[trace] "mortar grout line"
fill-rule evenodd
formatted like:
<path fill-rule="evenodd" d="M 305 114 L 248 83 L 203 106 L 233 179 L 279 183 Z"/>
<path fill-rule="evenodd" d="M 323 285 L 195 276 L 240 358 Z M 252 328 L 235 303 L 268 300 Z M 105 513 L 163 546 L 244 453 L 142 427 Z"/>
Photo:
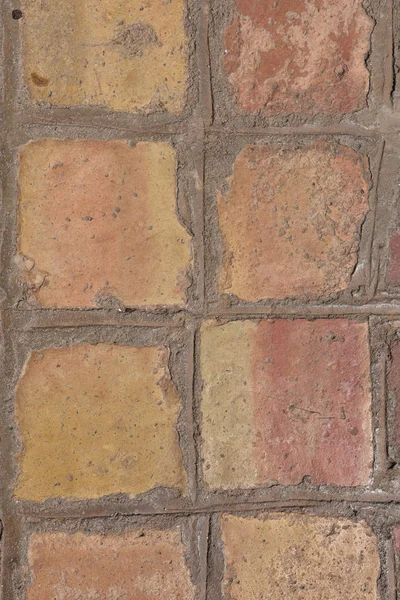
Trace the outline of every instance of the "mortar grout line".
<path fill-rule="evenodd" d="M 215 310 L 211 309 L 205 313 L 204 318 L 261 318 L 278 318 L 327 317 L 365 316 L 363 317 L 376 316 L 398 318 L 399 314 L 399 308 L 391 305 L 380 306 L 368 305 L 318 305 L 310 306 L 304 305 L 301 307 L 294 307 L 286 306 L 269 308 L 267 307 L 243 307 L 239 310 L 235 308 L 229 309 Z"/>
<path fill-rule="evenodd" d="M 205 173 L 204 150 L 204 131 L 203 129 L 202 146 L 203 152 L 201 170 L 201 177 L 200 181 L 201 191 L 201 196 L 199 192 L 200 203 L 198 211 L 199 215 L 199 233 L 200 241 L 199 250 L 200 256 L 198 257 L 199 263 L 200 293 L 200 300 L 202 312 L 204 314 L 206 303 L 206 285 L 205 281 L 206 273 L 205 244 Z"/>
<path fill-rule="evenodd" d="M 382 357 L 380 367 L 379 380 L 378 384 L 379 388 L 377 395 L 379 404 L 378 405 L 378 432 L 376 442 L 376 466 L 378 474 L 382 475 L 386 473 L 388 468 L 388 447 L 387 424 L 387 414 L 386 403 L 387 393 L 386 370 L 386 357 Z"/>
<path fill-rule="evenodd" d="M 193 382 L 193 418 L 195 426 L 194 429 L 194 439 L 193 439 L 196 456 L 196 483 L 198 491 L 199 495 L 202 490 L 201 444 L 201 419 L 200 408 L 198 404 L 199 400 L 198 398 L 199 394 L 200 381 L 199 378 L 201 376 L 199 371 L 200 353 L 200 329 L 203 319 L 196 325 L 196 329 L 194 330 L 193 345 L 193 359 L 194 363 Z"/>
<path fill-rule="evenodd" d="M 198 34 L 198 63 L 200 78 L 199 101 L 201 110 L 201 114 L 204 128 L 211 126 L 213 119 L 213 109 L 211 85 L 210 52 L 209 54 L 209 21 L 210 7 L 209 0 L 202 0 L 200 11 L 200 22 Z"/>
<path fill-rule="evenodd" d="M 368 349 L 369 365 L 370 387 L 370 407 L 369 421 L 371 429 L 372 455 L 371 475 L 370 480 L 371 484 L 375 486 L 379 486 L 382 464 L 382 453 L 381 422 L 382 418 L 381 411 L 382 379 L 382 361 L 378 359 L 376 367 L 374 362 L 375 360 L 374 345 L 376 339 L 377 327 L 370 316 L 368 319 Z M 375 379 L 374 375 L 375 369 L 379 370 Z"/>
<path fill-rule="evenodd" d="M 19 561 L 19 543 L 21 536 L 21 524 L 20 519 L 16 516 L 7 515 L 7 522 L 3 522 L 3 527 L 1 545 L 1 580 L 0 597 L 4 600 L 10 600 L 15 598 L 13 586 L 13 573 Z"/>
<path fill-rule="evenodd" d="M 186 318 L 247 318 L 251 317 L 258 318 L 264 316 L 268 318 L 278 317 L 283 318 L 334 316 L 373 316 L 393 318 L 400 318 L 400 304 L 382 303 L 363 304 L 355 305 L 345 304 L 287 305 L 283 300 L 282 305 L 268 306 L 247 306 L 216 309 L 212 307 L 207 307 L 203 310 L 191 309 L 187 307 L 181 309 L 177 312 L 173 311 L 159 315 L 155 312 L 137 310 L 138 314 L 113 312 L 104 317 L 100 312 L 101 309 L 75 310 L 63 309 L 26 309 L 22 310 L 8 307 L 2 309 L 3 314 L 10 314 L 17 324 L 11 327 L 15 330 L 34 330 L 99 326 L 134 327 L 171 327 L 178 328 L 184 326 Z M 42 319 L 42 323 L 32 323 L 32 319 L 37 316 Z M 152 321 L 140 320 L 144 317 L 153 317 Z M 85 320 L 84 324 L 79 320 L 84 314 Z M 55 315 L 61 320 L 56 322 Z M 157 316 L 161 316 L 159 320 L 155 320 Z M 74 317 L 79 317 L 75 322 Z"/>
<path fill-rule="evenodd" d="M 205 522 L 203 525 L 199 541 L 198 539 L 199 549 L 199 555 L 200 561 L 199 572 L 200 570 L 199 579 L 199 585 L 200 589 L 199 596 L 199 600 L 206 600 L 207 596 L 207 587 L 208 579 L 207 575 L 208 567 L 208 554 L 210 535 L 211 534 L 210 529 L 211 525 L 210 523 L 211 519 L 209 514 L 204 516 Z"/>
<path fill-rule="evenodd" d="M 3 417 L 1 427 L 1 455 L 2 481 L 0 502 L 3 525 L 1 568 L 1 599 L 6 600 L 15 599 L 14 574 L 18 564 L 21 535 L 21 522 L 18 515 L 14 514 L 14 509 L 9 491 L 12 486 L 14 476 L 12 450 L 10 413 L 8 409 L 6 393 L 7 381 L 12 387 L 14 370 L 14 360 L 11 337 L 12 333 L 11 322 L 12 314 L 2 312 L 2 333 L 4 340 L 2 361 L 4 374 L 2 399 L 3 403 Z M 4 99 L 2 132 L 4 136 L 2 162 L 1 167 L 3 192 L 1 212 L 2 219 L 1 242 L 2 284 L 6 275 L 13 247 L 14 219 L 14 192 L 16 183 L 12 167 L 12 143 L 14 138 L 17 97 L 16 87 L 17 79 L 18 60 L 14 61 L 14 49 L 18 51 L 20 28 L 16 21 L 11 18 L 12 7 L 11 0 L 5 0 L 0 6 L 0 16 L 4 33 L 3 58 L 4 71 L 8 74 L 4 79 Z"/>
<path fill-rule="evenodd" d="M 299 126 L 286 126 L 278 127 L 272 126 L 248 128 L 240 128 L 232 130 L 215 125 L 206 129 L 206 134 L 215 134 L 223 136 L 252 136 L 287 135 L 291 136 L 312 135 L 318 136 L 331 135 L 347 135 L 353 137 L 365 137 L 369 138 L 376 137 L 380 137 L 383 133 L 382 128 L 377 129 L 376 127 L 369 128 L 365 126 L 354 124 L 344 125 L 336 124 L 338 125 L 316 126 L 309 125 Z"/>
<path fill-rule="evenodd" d="M 376 291 L 377 279 L 375 275 L 379 267 L 379 255 L 378 258 L 378 265 L 374 270 L 372 266 L 375 263 L 373 254 L 375 237 L 376 227 L 377 208 L 381 167 L 385 148 L 385 139 L 381 139 L 379 146 L 377 158 L 377 164 L 375 170 L 375 183 L 371 200 L 372 205 L 370 209 L 372 214 L 372 224 L 368 250 L 369 258 L 368 285 L 368 296 L 371 300 L 375 295 Z"/>
<path fill-rule="evenodd" d="M 48 510 L 40 513 L 27 510 L 21 507 L 17 514 L 27 520 L 41 522 L 48 520 L 78 520 L 104 518 L 152 516 L 177 516 L 188 517 L 198 515 L 209 515 L 224 512 L 236 513 L 245 512 L 267 512 L 271 510 L 285 510 L 297 508 L 330 507 L 334 504 L 344 507 L 359 505 L 364 507 L 379 506 L 389 509 L 393 508 L 400 508 L 400 497 L 373 498 L 360 496 L 351 498 L 331 496 L 317 499 L 313 498 L 262 501 L 246 500 L 241 499 L 235 502 L 224 502 L 188 508 L 181 508 L 162 510 L 158 508 L 152 509 L 137 509 L 131 508 L 111 510 L 96 508 L 89 509 L 85 511 L 80 510 L 76 513 L 69 507 L 61 508 L 57 510 Z"/>
<path fill-rule="evenodd" d="M 396 600 L 396 590 L 395 561 L 395 557 L 392 538 L 386 541 L 387 572 L 388 588 L 388 600 Z"/>
<path fill-rule="evenodd" d="M 204 122 L 200 113 L 195 122 L 195 126 L 193 131 L 193 135 L 195 180 L 194 184 L 195 188 L 193 193 L 194 197 L 194 203 L 192 203 L 192 208 L 194 223 L 194 234 L 193 247 L 196 254 L 193 261 L 194 269 L 196 294 L 198 295 L 198 305 L 195 312 L 203 312 L 205 304 L 205 266 L 204 227 L 204 180 L 205 176 L 204 163 Z"/>
<path fill-rule="evenodd" d="M 282 135 L 338 136 L 343 135 L 353 137 L 363 137 L 370 138 L 379 137 L 386 134 L 393 135 L 399 132 L 393 127 L 383 128 L 370 127 L 360 124 L 351 124 L 343 125 L 339 123 L 335 125 L 319 126 L 306 125 L 300 126 L 272 126 L 248 128 L 229 129 L 208 123 L 211 118 L 210 109 L 201 106 L 203 115 L 204 131 L 206 135 L 235 136 L 253 136 L 260 137 Z M 128 126 L 123 123 L 119 125 L 103 124 L 90 124 L 82 122 L 74 122 L 70 119 L 50 121 L 39 120 L 35 122 L 18 119 L 17 114 L 15 133 L 23 133 L 25 128 L 43 128 L 43 137 L 48 136 L 47 128 L 52 127 L 65 130 L 88 129 L 101 132 L 116 131 L 123 137 L 146 135 L 173 136 L 186 135 L 188 130 L 187 126 L 194 118 L 189 116 L 177 124 L 161 126 L 156 124 L 134 125 Z M 209 103 L 209 96 L 211 89 L 201 92 L 205 98 L 201 102 Z M 208 85 L 201 81 L 201 86 Z"/>
<path fill-rule="evenodd" d="M 105 320 L 100 322 L 96 321 L 84 323 L 70 324 L 59 324 L 57 323 L 52 325 L 46 324 L 34 326 L 18 327 L 11 327 L 11 331 L 35 331 L 65 329 L 88 328 L 94 327 L 115 328 L 144 328 L 159 329 L 163 328 L 168 329 L 172 328 L 177 329 L 182 328 L 182 324 L 177 324 L 172 321 L 158 322 L 135 322 L 121 323 Z"/>
<path fill-rule="evenodd" d="M 198 460 L 195 441 L 195 427 L 194 404 L 194 388 L 195 366 L 195 331 L 191 329 L 187 378 L 188 394 L 187 408 L 186 413 L 187 417 L 185 421 L 186 433 L 188 440 L 189 448 L 188 453 L 189 467 L 188 471 L 189 485 L 189 491 L 193 504 L 197 502 L 199 490 L 197 484 L 197 468 Z"/>
<path fill-rule="evenodd" d="M 384 82 L 383 97 L 384 101 L 389 108 L 393 108 L 393 101 L 392 96 L 394 85 L 394 55 L 393 57 L 394 47 L 393 12 L 393 0 L 387 0 L 388 32 L 386 42 L 386 52 L 384 72 Z"/>

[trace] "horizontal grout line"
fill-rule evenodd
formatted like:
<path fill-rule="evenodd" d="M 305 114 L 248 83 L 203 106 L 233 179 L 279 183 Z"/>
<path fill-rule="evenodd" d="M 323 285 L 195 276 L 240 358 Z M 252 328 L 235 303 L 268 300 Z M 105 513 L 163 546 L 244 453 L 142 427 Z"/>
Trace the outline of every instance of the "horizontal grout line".
<path fill-rule="evenodd" d="M 176 323 L 167 321 L 162 323 L 158 322 L 129 322 L 107 321 L 91 321 L 93 322 L 81 323 L 45 323 L 38 325 L 34 325 L 30 326 L 29 324 L 18 327 L 9 327 L 13 331 L 25 331 L 30 330 L 32 331 L 46 329 L 73 329 L 97 326 L 104 327 L 117 327 L 150 328 L 154 329 L 159 328 L 181 328 L 185 323 Z"/>
<path fill-rule="evenodd" d="M 360 125 L 350 125 L 346 126 L 341 125 L 327 126 L 315 126 L 311 125 L 297 126 L 272 126 L 234 129 L 213 125 L 204 127 L 205 135 L 238 136 L 299 135 L 315 135 L 319 136 L 330 135 L 346 135 L 356 137 L 375 137 L 396 134 L 397 130 L 393 128 L 370 128 Z M 192 129 L 195 117 L 189 117 L 186 121 L 176 124 L 165 124 L 160 126 L 153 124 L 134 125 L 99 123 L 74 122 L 70 120 L 40 121 L 35 122 L 22 120 L 16 122 L 12 132 L 36 127 L 43 128 L 53 127 L 69 129 L 89 129 L 103 131 L 113 131 L 118 132 L 122 135 L 158 135 L 162 136 L 185 135 Z"/>
<path fill-rule="evenodd" d="M 300 126 L 272 126 L 236 129 L 225 128 L 214 125 L 204 130 L 208 134 L 217 134 L 234 136 L 236 135 L 245 136 L 253 134 L 258 135 L 346 135 L 358 137 L 374 137 L 381 136 L 385 134 L 393 134 L 393 130 L 388 130 L 373 128 L 370 129 L 364 126 L 334 126 L 318 127 L 310 125 Z"/>
<path fill-rule="evenodd" d="M 22 330 L 61 329 L 99 326 L 110 327 L 177 328 L 184 327 L 186 319 L 235 319 L 264 318 L 268 319 L 279 318 L 315 318 L 366 317 L 373 316 L 400 319 L 400 304 L 387 304 L 342 305 L 338 304 L 290 306 L 286 305 L 269 307 L 265 306 L 246 306 L 226 308 L 207 308 L 203 311 L 193 310 L 185 308 L 158 316 L 157 312 L 135 311 L 135 313 L 111 311 L 106 314 L 100 309 L 45 309 L 23 310 L 9 307 L 3 308 L 0 312 L 8 314 L 12 320 L 11 329 Z"/>
<path fill-rule="evenodd" d="M 45 128 L 52 127 L 70 129 L 88 129 L 106 131 L 116 131 L 125 134 L 132 135 L 151 134 L 164 135 L 181 135 L 187 133 L 189 127 L 179 127 L 173 126 L 169 127 L 158 127 L 147 124 L 140 127 L 125 126 L 122 124 L 119 126 L 108 124 L 99 124 L 77 123 L 69 121 L 64 122 L 62 121 L 53 122 L 49 121 L 28 122 L 20 121 L 13 127 L 13 133 L 19 130 L 26 128 L 41 127 Z"/>
<path fill-rule="evenodd" d="M 331 304 L 294 306 L 254 307 L 245 307 L 225 309 L 220 310 L 216 309 L 212 309 L 207 311 L 204 316 L 209 317 L 219 317 L 248 316 L 252 315 L 256 316 L 260 316 L 264 315 L 269 317 L 278 316 L 282 317 L 286 316 L 290 317 L 303 316 L 327 316 L 332 315 L 339 316 L 355 315 L 400 316 L 400 303 L 395 306 L 387 304 L 373 305 L 368 304 L 358 305 L 349 305 Z"/>
<path fill-rule="evenodd" d="M 333 503 L 338 503 L 343 505 L 358 504 L 369 506 L 379 505 L 400 507 L 400 495 L 392 494 L 380 494 L 366 493 L 359 496 L 345 496 L 337 495 L 314 497 L 295 498 L 284 500 L 257 500 L 235 499 L 218 503 L 201 503 L 197 506 L 173 508 L 162 510 L 158 507 L 153 509 L 148 509 L 127 507 L 123 509 L 119 506 L 81 508 L 83 507 L 62 507 L 58 509 L 41 509 L 37 510 L 22 505 L 18 506 L 18 513 L 28 519 L 36 519 L 40 521 L 44 519 L 85 519 L 123 516 L 128 517 L 139 516 L 187 516 L 225 512 L 266 511 L 272 509 L 284 509 L 329 506 Z"/>

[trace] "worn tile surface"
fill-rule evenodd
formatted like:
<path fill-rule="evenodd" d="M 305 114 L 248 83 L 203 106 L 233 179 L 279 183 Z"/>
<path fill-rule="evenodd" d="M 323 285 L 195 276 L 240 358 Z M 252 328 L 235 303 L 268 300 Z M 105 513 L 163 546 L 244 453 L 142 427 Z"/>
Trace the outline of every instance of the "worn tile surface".
<path fill-rule="evenodd" d="M 25 80 L 31 99 L 57 106 L 99 105 L 118 111 L 141 112 L 146 114 L 162 110 L 178 115 L 185 105 L 188 75 L 187 41 L 184 23 L 184 0 L 153 0 L 149 3 L 138 0 L 74 0 L 67 2 L 63 0 L 22 0 L 23 20 L 23 39 L 22 52 Z"/>
<path fill-rule="evenodd" d="M 370 37 L 374 23 L 366 14 L 361 0 L 350 0 L 345 3 L 339 0 L 280 0 L 276 2 L 265 0 L 254 2 L 250 0 L 236 0 L 232 23 L 226 28 L 224 37 L 226 50 L 223 61 L 227 78 L 233 89 L 239 107 L 246 111 L 262 111 L 268 115 L 275 115 L 295 113 L 312 114 L 319 113 L 328 114 L 353 112 L 365 107 L 369 83 L 369 75 L 365 62 L 370 46 Z"/>
<path fill-rule="evenodd" d="M 203 326 L 201 337 L 201 373 L 203 388 L 201 401 L 203 477 L 207 487 L 213 489 L 246 488 L 275 484 L 296 485 L 307 475 L 314 485 L 333 484 L 344 486 L 367 485 L 371 477 L 372 457 L 371 405 L 369 362 L 368 324 L 339 319 L 307 321 L 278 319 L 274 321 L 210 321 Z"/>
<path fill-rule="evenodd" d="M 332 517 L 327 518 L 294 514 L 278 514 L 263 518 L 223 515 L 221 519 L 222 537 L 224 547 L 225 567 L 223 588 L 226 600 L 244 600 L 288 598 L 295 600 L 344 600 L 377 600 L 377 581 L 379 574 L 379 557 L 377 540 L 369 526 L 362 522 L 353 522 L 345 519 Z"/>
<path fill-rule="evenodd" d="M 188 566 L 185 559 L 186 547 L 182 541 L 180 531 L 175 528 L 169 531 L 146 530 L 115 535 L 89 535 L 81 533 L 52 533 L 34 534 L 29 541 L 29 569 L 32 580 L 27 593 L 27 600 L 51 600 L 63 598 L 73 600 L 84 598 L 95 600 L 116 600 L 122 598 L 141 600 L 157 600 L 162 597 L 171 598 L 178 600 L 194 600 L 195 593 Z"/>
<path fill-rule="evenodd" d="M 33 352 L 25 366 L 16 391 L 16 417 L 21 447 L 17 460 L 19 475 L 15 490 L 16 498 L 41 502 L 49 498 L 87 499 L 122 493 L 133 496 L 158 487 L 175 488 L 178 492 L 185 493 L 186 481 L 176 427 L 182 404 L 168 372 L 168 349 L 161 347 L 147 347 L 139 348 L 102 344 L 94 346 L 83 344 L 65 348 L 53 348 Z"/>
<path fill-rule="evenodd" d="M 20 168 L 18 261 L 22 279 L 40 305 L 47 308 L 87 308 L 108 305 L 113 298 L 127 306 L 184 305 L 189 284 L 187 273 L 190 267 L 190 236 L 179 220 L 176 205 L 176 152 L 169 143 L 140 142 L 132 148 L 126 141 L 48 140 L 30 142 L 20 150 Z"/>
<path fill-rule="evenodd" d="M 281 299 L 288 297 L 298 297 L 303 299 L 326 298 L 346 289 L 357 261 L 360 227 L 368 210 L 369 173 L 366 159 L 351 149 L 343 146 L 332 147 L 325 143 L 318 142 L 304 149 L 282 149 L 261 145 L 248 145 L 238 155 L 233 166 L 233 174 L 227 180 L 230 190 L 224 193 L 218 191 L 218 211 L 223 249 L 223 262 L 219 277 L 219 291 L 252 302 L 266 298 Z"/>

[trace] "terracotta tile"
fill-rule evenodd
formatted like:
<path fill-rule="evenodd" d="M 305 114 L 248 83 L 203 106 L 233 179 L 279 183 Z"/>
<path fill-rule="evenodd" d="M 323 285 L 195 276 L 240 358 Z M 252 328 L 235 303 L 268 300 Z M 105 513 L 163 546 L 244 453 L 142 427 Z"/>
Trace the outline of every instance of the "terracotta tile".
<path fill-rule="evenodd" d="M 184 23 L 184 0 L 156 0 L 151 2 L 114 0 L 74 0 L 67 2 L 63 0 L 22 0 L 23 17 L 22 22 L 22 50 L 25 81 L 33 101 L 59 106 L 98 105 L 119 111 L 140 112 L 145 114 L 162 111 L 178 114 L 184 109 L 188 76 L 186 33 Z"/>
<path fill-rule="evenodd" d="M 315 485 L 332 484 L 343 486 L 368 485 L 371 474 L 373 453 L 371 423 L 370 362 L 367 324 L 340 319 L 309 320 L 280 320 L 208 322 L 203 326 L 201 336 L 201 373 L 203 388 L 201 403 L 203 476 L 208 489 L 251 488 L 274 484 L 297 485 L 307 475 Z"/>
<path fill-rule="evenodd" d="M 296 113 L 309 114 L 328 114 L 353 112 L 365 107 L 369 83 L 369 75 L 365 62 L 370 46 L 370 37 L 374 23 L 366 14 L 361 0 L 350 0 L 345 3 L 339 0 L 281 0 L 274 2 L 267 0 L 256 2 L 249 0 L 236 0 L 232 22 L 225 30 L 225 54 L 223 60 L 224 67 L 240 108 L 246 111 L 262 111 L 267 115 L 275 115 Z"/>
<path fill-rule="evenodd" d="M 19 473 L 15 494 L 17 498 L 41 502 L 48 498 L 63 497 L 74 499 L 98 498 L 112 494 L 124 493 L 133 496 L 158 487 L 175 488 L 178 492 L 185 493 L 186 481 L 176 427 L 181 403 L 168 371 L 168 350 L 163 347 L 147 347 L 139 348 L 102 344 L 95 345 L 84 344 L 65 348 L 53 348 L 33 352 L 25 366 L 16 391 L 16 418 L 21 446 L 21 451 L 17 458 Z"/>
<path fill-rule="evenodd" d="M 186 275 L 190 265 L 190 236 L 179 221 L 176 208 L 176 151 L 167 143 L 140 142 L 133 148 L 124 141 L 88 141 L 47 139 L 29 143 L 20 150 L 20 178 L 18 261 L 23 279 L 41 306 L 48 308 L 87 308 L 106 305 L 114 298 L 126 306 L 184 305 L 186 298 L 186 290 L 190 283 Z"/>
<path fill-rule="evenodd" d="M 218 213 L 224 253 L 219 279 L 220 293 L 232 294 L 244 300 L 252 302 L 267 298 L 278 299 L 297 297 L 308 299 L 329 297 L 346 289 L 357 261 L 361 225 L 368 210 L 369 173 L 366 159 L 348 147 L 339 146 L 335 149 L 324 143 L 316 143 L 307 148 L 295 150 L 253 145 L 246 146 L 236 159 L 231 177 L 227 180 L 230 188 L 227 193 L 218 192 Z"/>
<path fill-rule="evenodd" d="M 221 522 L 225 561 L 225 570 L 223 585 L 226 600 L 252 600 L 257 597 L 266 600 L 275 600 L 279 598 L 290 598 L 294 600 L 344 600 L 377 600 L 377 581 L 379 574 L 379 558 L 377 538 L 365 522 L 354 522 L 343 518 L 310 516 L 298 514 L 275 514 L 275 515 L 243 518 L 231 515 L 222 515 Z"/>
<path fill-rule="evenodd" d="M 144 530 L 116 535 L 89 535 L 81 533 L 52 533 L 34 534 L 29 541 L 29 567 L 32 580 L 27 592 L 27 600 L 53 600 L 57 598 L 73 599 L 86 598 L 92 600 L 118 600 L 122 598 L 138 600 L 157 600 L 162 597 L 180 600 L 190 600 L 195 598 L 194 588 L 185 558 L 186 547 L 182 541 L 181 534 L 177 527 L 168 531 Z"/>

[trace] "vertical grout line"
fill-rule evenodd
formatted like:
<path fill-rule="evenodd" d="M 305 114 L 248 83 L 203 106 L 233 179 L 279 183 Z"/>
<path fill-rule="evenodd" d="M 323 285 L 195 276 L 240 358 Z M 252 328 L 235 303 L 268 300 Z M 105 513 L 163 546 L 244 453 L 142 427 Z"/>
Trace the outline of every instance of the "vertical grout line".
<path fill-rule="evenodd" d="M 202 134 L 201 179 L 200 178 L 201 194 L 199 194 L 200 203 L 199 212 L 199 231 L 200 241 L 199 248 L 201 249 L 199 258 L 200 278 L 201 308 L 203 315 L 205 311 L 207 302 L 206 281 L 206 272 L 205 237 L 206 233 L 205 228 L 205 195 L 206 191 L 205 182 L 206 175 L 205 170 L 205 143 L 204 128 Z"/>
<path fill-rule="evenodd" d="M 393 36 L 394 38 L 393 21 L 393 0 L 387 0 L 387 6 L 388 28 L 386 43 L 386 51 L 384 77 L 384 81 L 383 98 L 385 103 L 389 108 L 393 108 L 393 98 L 392 98 L 394 83 L 394 58 L 393 54 L 394 50 L 394 43 Z"/>
<path fill-rule="evenodd" d="M 212 92 L 211 89 L 211 75 L 209 49 L 209 26 L 210 4 L 210 0 L 205 0 L 201 3 L 200 20 L 199 29 L 197 39 L 198 46 L 199 78 L 200 89 L 199 89 L 201 113 L 204 127 L 206 128 L 211 126 L 213 119 Z"/>
<path fill-rule="evenodd" d="M 209 549 L 210 527 L 210 522 L 211 518 L 210 514 L 206 514 L 202 521 L 202 526 L 199 533 L 198 543 L 199 565 L 199 600 L 206 600 L 207 596 L 207 587 L 208 557 Z"/>
<path fill-rule="evenodd" d="M 382 137 L 378 148 L 377 165 L 375 171 L 375 179 L 371 205 L 372 221 L 368 252 L 369 259 L 368 270 L 368 291 L 367 295 L 369 300 L 374 298 L 376 291 L 376 286 L 378 281 L 377 272 L 379 269 L 379 264 L 373 268 L 374 258 L 373 254 L 374 248 L 374 242 L 376 226 L 378 195 L 378 191 L 380 176 L 385 146 L 385 141 Z M 379 262 L 379 255 L 378 260 Z"/>
<path fill-rule="evenodd" d="M 0 238 L 0 253 L 2 256 L 4 245 L 4 197 L 5 189 L 4 180 L 6 172 L 5 159 L 6 151 L 6 132 L 7 122 L 5 114 L 5 100 L 6 96 L 5 81 L 5 58 L 6 54 L 5 49 L 5 7 L 3 2 L 3 7 L 0 11 L 0 54 L 1 58 L 0 67 L 0 118 L 3 125 L 0 130 L 0 151 L 1 161 L 0 168 L 1 180 L 0 213 L 1 217 Z M 4 482 L 4 476 L 2 476 L 1 494 L 0 501 L 1 512 L 0 517 L 2 522 L 1 527 L 1 552 L 0 567 L 1 571 L 0 576 L 1 580 L 0 589 L 0 599 L 5 600 L 10 597 L 8 581 L 4 574 L 8 572 L 7 567 L 8 562 L 6 553 L 8 546 L 7 540 L 8 528 L 6 532 L 5 525 L 7 510 L 4 500 L 6 496 Z M 2 387 L 1 391 L 2 413 L 3 413 L 6 400 L 5 395 L 4 368 L 5 355 L 4 338 L 4 311 L 0 310 L 0 361 L 2 377 Z M 0 463 L 3 467 L 4 455 L 4 436 L 1 434 L 0 455 L 2 456 Z M 5 293 L 2 282 L 0 293 L 0 301 L 4 301 L 5 297 Z M 2 422 L 0 432 L 3 433 L 4 425 Z"/>
<path fill-rule="evenodd" d="M 195 329 L 191 323 L 189 326 L 190 338 L 188 353 L 187 384 L 188 386 L 188 398 L 186 414 L 186 425 L 189 448 L 189 472 L 188 476 L 189 490 L 189 494 L 192 505 L 196 505 L 198 496 L 197 477 L 197 458 L 195 429 L 194 406 L 194 388 L 195 366 Z"/>
<path fill-rule="evenodd" d="M 387 360 L 386 356 L 381 360 L 380 387 L 381 389 L 380 394 L 379 417 L 379 437 L 378 442 L 379 446 L 377 449 L 379 453 L 379 458 L 378 467 L 382 474 L 386 474 L 388 466 L 388 446 L 387 423 L 387 410 L 386 406 L 387 402 L 387 387 L 386 376 Z"/>
<path fill-rule="evenodd" d="M 193 391 L 192 395 L 193 399 L 193 421 L 194 425 L 193 430 L 193 436 L 196 464 L 196 487 L 198 496 L 200 495 L 202 490 L 201 479 L 201 455 L 200 448 L 201 442 L 200 438 L 201 434 L 199 418 L 200 420 L 199 409 L 199 388 L 200 390 L 199 356 L 200 330 L 202 318 L 196 322 L 193 333 L 193 361 L 194 365 L 193 378 Z"/>
<path fill-rule="evenodd" d="M 210 9 L 208 0 L 203 0 L 200 5 L 199 24 L 196 41 L 199 81 L 199 106 L 194 121 L 194 143 L 196 147 L 196 215 L 197 225 L 196 229 L 198 238 L 197 246 L 199 279 L 198 284 L 199 299 L 202 313 L 204 313 L 206 299 L 205 284 L 205 231 L 204 227 L 205 179 L 205 128 L 210 126 L 212 122 L 212 105 L 208 35 Z"/>
<path fill-rule="evenodd" d="M 13 166 L 13 145 L 16 139 L 15 115 L 17 104 L 17 91 L 20 30 L 21 21 L 12 19 L 12 6 L 10 0 L 5 0 L 2 4 L 0 15 L 2 21 L 3 45 L 3 95 L 1 139 L 1 149 L 2 163 L 0 167 L 2 178 L 1 235 L 1 285 L 5 302 L 8 302 L 10 287 L 7 283 L 14 246 L 15 222 L 15 194 L 16 184 Z M 19 556 L 21 523 L 12 503 L 13 458 L 12 453 L 12 414 L 9 402 L 13 392 L 14 362 L 12 343 L 12 331 L 13 311 L 2 310 L 2 368 L 2 391 L 1 396 L 2 406 L 1 443 L 0 447 L 2 479 L 0 505 L 3 524 L 1 567 L 1 600 L 11 600 L 15 598 L 14 582 L 15 570 L 18 566 Z"/>
<path fill-rule="evenodd" d="M 197 297 L 197 310 L 203 314 L 205 305 L 205 267 L 204 244 L 204 127 L 200 116 L 193 121 L 189 136 L 193 146 L 194 174 L 193 203 L 192 201 L 194 220 L 194 241 L 193 246 L 195 250 L 195 274 L 196 280 L 195 285 Z"/>
<path fill-rule="evenodd" d="M 396 585 L 395 562 L 395 558 L 392 537 L 386 543 L 387 568 L 388 592 L 388 600 L 396 600 L 397 595 L 396 590 Z"/>
<path fill-rule="evenodd" d="M 15 599 L 13 582 L 16 570 L 19 566 L 19 558 L 21 531 L 19 516 L 8 516 L 6 527 L 3 525 L 1 552 L 1 569 L 2 573 L 1 580 L 1 596 L 2 600 L 11 600 Z M 17 577 L 19 580 L 19 573 Z"/>
<path fill-rule="evenodd" d="M 388 465 L 386 404 L 386 347 L 381 344 L 379 340 L 379 330 L 375 324 L 373 318 L 369 317 L 368 322 L 371 371 L 372 401 L 372 420 L 374 447 L 373 470 L 373 482 L 374 486 L 380 486 L 382 480 L 386 474 Z"/>
<path fill-rule="evenodd" d="M 12 314 L 7 311 L 2 311 L 2 319 L 3 335 L 2 346 L 4 355 L 2 359 L 2 379 L 3 383 L 2 394 L 2 402 L 3 416 L 0 429 L 1 447 L 1 459 L 0 463 L 2 473 L 1 496 L 1 508 L 3 524 L 1 585 L 3 600 L 10 600 L 14 598 L 13 591 L 13 574 L 19 559 L 18 553 L 20 544 L 20 518 L 13 506 L 12 500 L 13 462 L 11 433 L 12 427 L 12 408 L 9 404 L 9 398 L 12 397 L 14 380 L 15 362 L 12 335 Z"/>

